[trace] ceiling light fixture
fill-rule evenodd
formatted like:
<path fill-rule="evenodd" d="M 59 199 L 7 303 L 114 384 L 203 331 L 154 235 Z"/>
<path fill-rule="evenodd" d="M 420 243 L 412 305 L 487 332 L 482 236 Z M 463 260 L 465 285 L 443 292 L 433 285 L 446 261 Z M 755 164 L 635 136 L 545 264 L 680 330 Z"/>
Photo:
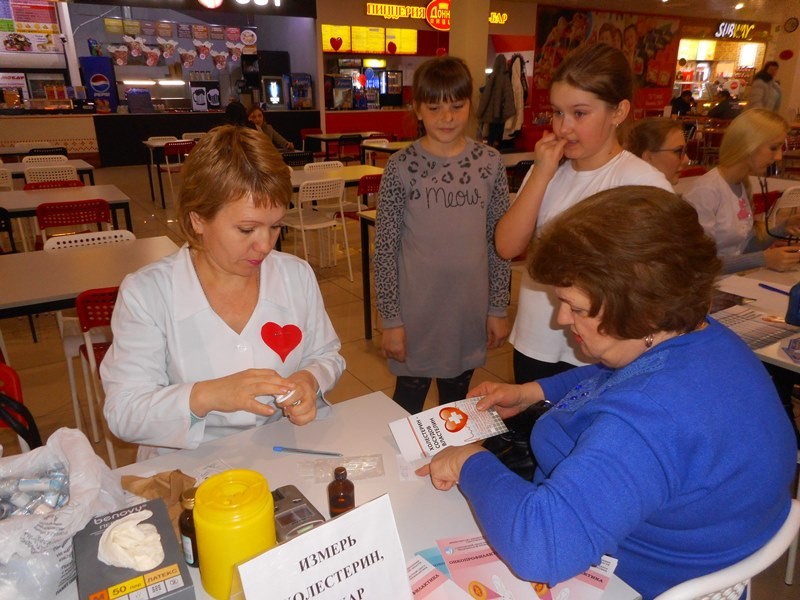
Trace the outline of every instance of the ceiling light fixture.
<path fill-rule="evenodd" d="M 265 6 L 269 5 L 269 0 L 252 0 L 253 3 L 258 6 Z M 251 0 L 236 0 L 237 4 L 244 5 L 250 4 Z M 281 0 L 273 0 L 273 4 L 276 8 L 281 6 Z M 197 0 L 202 4 L 210 0 Z"/>
<path fill-rule="evenodd" d="M 735 11 L 736 10 L 739 10 L 743 8 L 744 8 L 744 3 L 740 2 L 734 6 Z"/>

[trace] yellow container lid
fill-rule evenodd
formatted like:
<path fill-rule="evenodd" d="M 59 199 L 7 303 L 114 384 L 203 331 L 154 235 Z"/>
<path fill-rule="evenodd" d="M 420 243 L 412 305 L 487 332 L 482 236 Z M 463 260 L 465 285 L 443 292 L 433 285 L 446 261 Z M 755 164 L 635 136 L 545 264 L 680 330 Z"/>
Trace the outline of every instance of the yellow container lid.
<path fill-rule="evenodd" d="M 195 518 L 206 519 L 212 522 L 234 524 L 246 521 L 256 516 L 267 508 L 271 515 L 274 510 L 272 496 L 266 478 L 258 472 L 245 469 L 233 469 L 212 476 L 198 487 L 195 498 Z"/>

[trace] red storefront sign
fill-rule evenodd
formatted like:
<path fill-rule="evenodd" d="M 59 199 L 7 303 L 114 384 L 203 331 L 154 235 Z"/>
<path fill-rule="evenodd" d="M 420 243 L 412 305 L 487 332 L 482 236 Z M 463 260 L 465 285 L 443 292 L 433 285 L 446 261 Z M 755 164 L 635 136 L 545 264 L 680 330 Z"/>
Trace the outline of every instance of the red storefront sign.
<path fill-rule="evenodd" d="M 426 12 L 426 21 L 431 27 L 439 31 L 450 31 L 450 0 L 433 0 L 427 5 Z"/>

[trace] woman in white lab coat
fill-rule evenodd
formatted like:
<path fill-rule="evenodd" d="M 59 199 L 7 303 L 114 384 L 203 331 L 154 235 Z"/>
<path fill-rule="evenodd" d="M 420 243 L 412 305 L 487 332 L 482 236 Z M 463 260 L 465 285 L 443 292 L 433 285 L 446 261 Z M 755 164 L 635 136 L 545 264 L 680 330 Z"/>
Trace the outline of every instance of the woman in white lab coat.
<path fill-rule="evenodd" d="M 318 407 L 327 408 L 323 395 L 333 387 L 344 369 L 340 342 L 325 311 L 315 275 L 308 264 L 294 256 L 273 251 L 292 191 L 289 173 L 276 150 L 257 131 L 225 125 L 215 129 L 198 142 L 184 165 L 184 181 L 176 210 L 179 226 L 187 242 L 178 252 L 136 272 L 123 280 L 112 320 L 114 342 L 100 368 L 106 395 L 104 413 L 112 432 L 123 440 L 140 444 L 138 460 L 170 449 L 196 448 L 200 443 L 284 417 L 299 426 L 314 420 Z M 275 399 L 291 393 L 284 403 Z"/>

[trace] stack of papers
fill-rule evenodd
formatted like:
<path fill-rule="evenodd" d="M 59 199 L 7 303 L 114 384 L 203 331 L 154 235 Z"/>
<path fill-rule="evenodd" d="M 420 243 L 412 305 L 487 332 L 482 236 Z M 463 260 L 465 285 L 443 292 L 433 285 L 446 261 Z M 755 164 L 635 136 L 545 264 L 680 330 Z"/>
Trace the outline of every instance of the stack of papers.
<path fill-rule="evenodd" d="M 499 558 L 480 534 L 436 541 L 441 555 L 441 568 L 436 567 L 421 556 L 414 557 L 407 565 L 408 574 L 415 600 L 458 600 L 462 599 L 509 600 L 556 600 L 563 597 L 572 600 L 600 600 L 617 566 L 617 560 L 607 556 L 602 557 L 601 563 L 574 577 L 551 588 L 547 584 L 523 581 L 517 578 Z M 431 552 L 425 551 L 429 558 Z"/>

